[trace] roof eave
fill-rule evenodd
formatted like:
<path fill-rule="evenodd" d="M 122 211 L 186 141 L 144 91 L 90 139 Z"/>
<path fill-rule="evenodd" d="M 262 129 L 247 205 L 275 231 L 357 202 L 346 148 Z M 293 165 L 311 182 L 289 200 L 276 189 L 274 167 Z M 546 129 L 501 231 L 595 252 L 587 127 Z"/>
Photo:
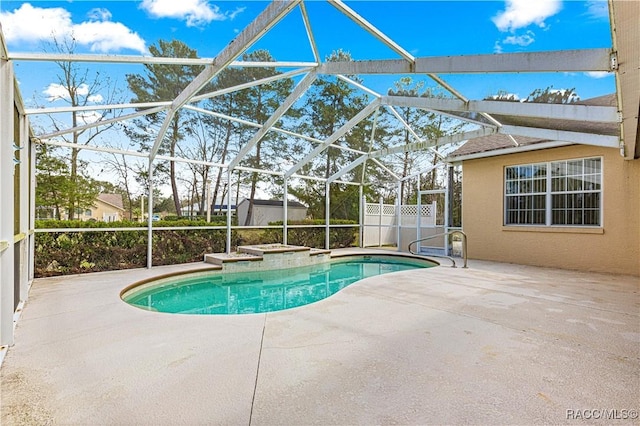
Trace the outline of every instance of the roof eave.
<path fill-rule="evenodd" d="M 444 160 L 450 163 L 458 163 L 464 161 L 490 157 L 505 155 L 523 152 L 527 152 L 564 146 L 575 145 L 574 143 L 562 141 L 551 141 L 547 142 L 542 142 L 534 144 L 522 146 L 499 149 L 468 154 L 464 155 L 448 157 Z"/>

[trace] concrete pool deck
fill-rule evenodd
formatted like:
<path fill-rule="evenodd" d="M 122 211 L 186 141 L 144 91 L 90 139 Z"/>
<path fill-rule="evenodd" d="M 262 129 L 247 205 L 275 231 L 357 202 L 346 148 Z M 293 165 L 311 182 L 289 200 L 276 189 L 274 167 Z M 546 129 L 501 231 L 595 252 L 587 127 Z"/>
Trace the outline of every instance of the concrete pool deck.
<path fill-rule="evenodd" d="M 162 273 L 203 267 L 197 264 L 40 279 L 35 281 L 16 329 L 16 344 L 9 349 L 0 371 L 1 424 L 120 424 L 153 425 L 232 424 L 481 424 L 584 423 L 574 417 L 600 417 L 602 413 L 587 410 L 618 410 L 604 413 L 614 417 L 597 423 L 638 424 L 639 420 L 630 418 L 640 409 L 640 278 L 486 262 L 470 261 L 470 269 L 442 267 L 408 271 L 365 279 L 315 304 L 281 312 L 234 316 L 194 316 L 153 313 L 129 306 L 118 298 L 121 290 L 131 283 Z"/>

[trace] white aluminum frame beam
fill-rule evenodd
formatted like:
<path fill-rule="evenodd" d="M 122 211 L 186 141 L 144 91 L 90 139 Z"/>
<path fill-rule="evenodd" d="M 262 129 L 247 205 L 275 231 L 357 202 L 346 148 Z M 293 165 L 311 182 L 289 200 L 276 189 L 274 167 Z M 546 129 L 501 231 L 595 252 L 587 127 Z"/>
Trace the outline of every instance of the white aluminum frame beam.
<path fill-rule="evenodd" d="M 640 157 L 640 146 L 639 119 L 638 115 L 640 107 L 640 79 L 638 75 L 640 68 L 640 24 L 640 3 L 636 1 L 619 1 L 609 0 L 609 6 L 611 25 L 611 32 L 613 43 L 613 48 L 616 53 L 615 59 L 616 69 L 616 89 L 622 121 L 620 126 L 621 140 L 620 150 L 625 159 L 629 160 Z"/>
<path fill-rule="evenodd" d="M 428 149 L 434 147 L 459 142 L 466 140 L 490 135 L 496 133 L 496 129 L 491 127 L 485 127 L 476 130 L 444 136 L 437 139 L 407 144 L 400 145 L 375 151 L 370 154 L 371 156 L 376 158 L 398 153 L 409 152 Z"/>
<path fill-rule="evenodd" d="M 141 116 L 160 112 L 166 109 L 168 107 L 162 106 L 154 108 L 147 109 L 133 113 L 105 120 L 96 121 L 96 122 L 70 128 L 50 133 L 36 136 L 41 139 L 47 139 L 71 133 L 105 125 Z"/>
<path fill-rule="evenodd" d="M 173 101 L 150 152 L 150 160 L 154 159 L 165 136 L 167 130 L 177 110 L 184 105 L 216 75 L 231 63 L 237 57 L 265 34 L 295 7 L 302 0 L 282 0 L 271 3 L 233 40 L 215 57 L 212 64 L 208 65 L 198 76 L 193 79 Z"/>
<path fill-rule="evenodd" d="M 382 95 L 365 86 L 362 84 L 357 82 L 352 79 L 345 76 L 341 74 L 339 74 L 335 77 L 344 81 L 373 96 L 377 98 L 381 98 L 383 96 Z"/>
<path fill-rule="evenodd" d="M 376 158 L 370 156 L 369 160 L 374 163 L 379 167 L 382 169 L 393 178 L 394 182 L 400 181 L 400 177 L 397 175 L 395 173 L 382 163 Z"/>
<path fill-rule="evenodd" d="M 329 3 L 352 20 L 358 25 L 376 38 L 407 61 L 413 64 L 415 57 L 396 43 L 385 34 L 370 23 L 345 4 L 340 0 L 329 0 Z M 342 74 L 353 74 L 351 73 L 339 73 Z"/>
<path fill-rule="evenodd" d="M 620 140 L 618 136 L 605 135 L 577 132 L 529 127 L 506 125 L 498 129 L 498 133 L 512 135 L 517 135 L 531 137 L 553 141 L 563 141 L 581 144 L 612 148 L 619 148 Z"/>
<path fill-rule="evenodd" d="M 14 298 L 15 293 L 14 284 L 15 265 L 14 260 L 14 172 L 15 168 L 14 159 L 14 126 L 18 125 L 14 120 L 14 110 L 15 106 L 14 97 L 14 86 L 15 82 L 12 61 L 4 59 L 5 54 L 4 47 L 4 39 L 0 38 L 0 71 L 0 199 L 3 200 L 4 208 L 0 209 L 0 257 L 0 348 L 13 344 L 14 339 L 13 332 Z"/>
<path fill-rule="evenodd" d="M 285 173 L 285 177 L 290 177 L 311 160 L 343 136 L 350 130 L 367 117 L 380 106 L 380 100 L 376 99 L 364 108 L 336 131 L 321 144 L 308 153 L 304 158 L 292 167 Z"/>
<path fill-rule="evenodd" d="M 431 172 L 433 170 L 439 167 L 441 167 L 446 163 L 439 163 L 435 165 L 430 165 L 427 167 L 419 170 L 405 177 L 400 179 L 400 181 L 406 181 L 422 174 Z"/>
<path fill-rule="evenodd" d="M 302 17 L 307 35 L 314 58 L 318 64 L 317 65 L 321 62 L 321 60 L 315 39 L 313 33 L 308 15 L 305 4 L 304 2 L 300 2 L 299 6 Z"/>
<path fill-rule="evenodd" d="M 430 57 L 417 58 L 415 62 L 415 73 L 438 73 L 442 74 L 465 73 L 509 73 L 532 72 L 567 72 L 598 71 L 610 71 L 610 58 L 611 50 L 607 48 L 599 48 L 597 49 L 580 49 L 540 52 L 524 52 L 501 54 L 464 55 L 456 56 Z"/>
<path fill-rule="evenodd" d="M 327 180 L 328 183 L 332 183 L 350 171 L 362 164 L 367 160 L 368 156 L 367 155 L 363 155 L 346 166 L 342 168 L 337 172 L 330 176 Z"/>
<path fill-rule="evenodd" d="M 127 155 L 143 158 L 148 158 L 149 154 L 145 152 L 132 151 L 114 148 L 93 146 L 94 145 L 82 145 L 82 150 Z M 67 148 L 78 149 L 78 144 L 68 142 L 51 140 L 46 139 L 42 139 L 38 137 L 34 137 L 33 139 L 35 143 L 37 143 L 45 145 L 49 145 Z"/>
<path fill-rule="evenodd" d="M 232 170 L 245 157 L 266 134 L 271 128 L 289 109 L 308 89 L 317 77 L 316 72 L 311 72 L 304 77 L 291 93 L 283 102 L 266 121 L 263 126 L 259 129 L 249 142 L 241 149 L 233 160 L 229 164 L 229 166 Z"/>
<path fill-rule="evenodd" d="M 67 54 L 45 53 L 15 52 L 8 55 L 11 60 L 20 61 L 57 62 L 109 63 L 116 64 L 138 64 L 149 65 L 153 64 L 162 65 L 199 66 L 207 66 L 215 63 L 216 58 L 187 58 L 125 55 L 91 54 Z M 314 67 L 320 64 L 318 62 L 300 61 L 271 61 L 267 62 L 257 61 L 233 61 L 228 65 L 231 67 L 242 67 L 246 68 L 259 67 L 287 68 L 308 67 Z"/>
<path fill-rule="evenodd" d="M 452 157 L 447 157 L 446 162 L 452 164 L 460 164 L 461 162 L 474 159 L 490 157 L 516 153 L 540 150 L 568 146 L 573 144 L 572 142 L 554 141 L 548 141 L 550 142 L 545 142 L 515 147 L 479 152 L 471 154 Z"/>
<path fill-rule="evenodd" d="M 375 134 L 377 127 L 377 121 L 380 114 L 380 108 L 376 108 L 375 114 L 370 137 L 369 148 L 366 156 L 364 156 L 364 160 L 359 183 L 361 184 L 364 182 L 366 174 L 366 161 L 369 157 L 369 155 L 373 149 L 373 144 L 375 140 Z"/>
<path fill-rule="evenodd" d="M 25 110 L 25 115 L 52 114 L 61 113 L 87 111 L 109 110 L 116 109 L 137 109 L 159 107 L 168 107 L 171 105 L 171 101 L 164 101 L 162 102 L 130 103 L 118 104 L 102 104 L 79 106 L 74 107 L 70 106 L 45 108 L 33 108 Z"/>
<path fill-rule="evenodd" d="M 228 120 L 256 128 L 261 128 L 264 126 L 258 123 L 224 114 L 189 105 L 185 105 L 184 109 L 187 109 L 204 114 L 205 114 Z M 271 127 L 268 131 L 273 131 L 319 144 L 323 143 L 323 141 L 319 139 L 301 134 L 291 131 L 276 127 Z M 365 152 L 351 148 L 335 144 L 330 146 L 344 151 L 353 152 L 357 154 L 366 154 Z"/>
<path fill-rule="evenodd" d="M 615 123 L 619 121 L 616 107 L 586 105 L 529 103 L 498 101 L 464 101 L 452 99 L 393 96 L 384 96 L 382 100 L 383 104 L 404 107 L 425 108 L 434 110 L 483 113 L 533 117 L 582 121 L 591 121 Z"/>
<path fill-rule="evenodd" d="M 311 72 L 314 68 L 308 67 L 279 74 L 261 79 L 222 89 L 193 97 L 190 102 L 197 102 L 201 100 L 208 99 L 245 89 L 257 86 L 279 80 L 296 76 L 302 74 Z"/>
<path fill-rule="evenodd" d="M 396 108 L 392 106 L 386 105 L 387 109 L 391 111 L 396 118 L 418 142 L 424 142 L 424 140 L 418 136 L 416 132 L 413 129 L 395 109 Z M 431 147 L 428 149 L 435 155 L 443 159 L 442 153 L 441 155 L 435 148 Z"/>
<path fill-rule="evenodd" d="M 428 76 L 451 93 L 460 100 L 464 102 L 469 102 L 469 99 L 464 96 L 445 81 L 437 75 L 429 72 Z M 495 126 L 500 126 L 501 124 L 489 114 L 485 112 L 479 113 Z"/>
<path fill-rule="evenodd" d="M 170 161 L 186 163 L 191 164 L 195 164 L 209 166 L 221 168 L 226 168 L 226 165 L 219 163 L 207 161 L 190 159 L 186 158 L 171 156 L 157 155 L 155 159 Z"/>
<path fill-rule="evenodd" d="M 426 57 L 414 58 L 413 63 L 396 59 L 384 60 L 348 61 L 327 62 L 320 65 L 320 72 L 324 74 L 342 74 L 355 75 L 378 74 L 459 74 L 489 73 L 570 72 L 605 71 L 611 71 L 610 61 L 611 49 L 607 48 L 581 49 L 555 51 L 472 55 Z"/>
<path fill-rule="evenodd" d="M 83 145 L 82 150 L 132 156 L 142 158 L 149 158 L 149 153 L 134 151 L 108 147 L 103 147 L 88 145 Z M 161 160 L 210 166 L 221 168 L 227 168 L 225 164 L 200 160 L 191 159 L 172 156 L 157 155 L 156 159 Z M 56 146 L 67 148 L 78 148 L 77 144 L 66 142 L 34 138 L 34 142 L 42 144 Z"/>

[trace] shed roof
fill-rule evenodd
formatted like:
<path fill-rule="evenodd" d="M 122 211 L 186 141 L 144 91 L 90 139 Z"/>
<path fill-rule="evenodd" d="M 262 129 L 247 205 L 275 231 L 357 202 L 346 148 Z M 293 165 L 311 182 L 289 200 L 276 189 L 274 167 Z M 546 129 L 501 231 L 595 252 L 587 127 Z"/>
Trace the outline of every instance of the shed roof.
<path fill-rule="evenodd" d="M 283 207 L 283 200 L 272 200 L 254 199 L 254 205 L 265 206 L 272 206 Z M 294 208 L 302 208 L 306 209 L 306 206 L 296 201 L 289 200 L 287 204 L 289 208 L 293 207 Z M 249 202 L 249 199 L 244 199 L 238 204 L 241 204 L 245 202 Z"/>

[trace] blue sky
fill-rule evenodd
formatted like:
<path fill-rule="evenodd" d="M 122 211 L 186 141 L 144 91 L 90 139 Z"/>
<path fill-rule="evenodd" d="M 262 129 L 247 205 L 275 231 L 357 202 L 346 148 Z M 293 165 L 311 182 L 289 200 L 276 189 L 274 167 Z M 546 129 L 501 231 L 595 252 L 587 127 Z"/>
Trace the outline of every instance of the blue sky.
<path fill-rule="evenodd" d="M 417 56 L 482 54 L 610 47 L 611 42 L 606 1 L 509 0 L 505 1 L 346 1 L 348 5 L 405 49 Z M 0 2 L 0 20 L 10 52 L 42 52 L 53 31 L 59 34 L 73 33 L 78 43 L 78 53 L 144 54 L 159 39 L 179 39 L 198 51 L 200 57 L 213 57 L 267 6 L 268 2 L 256 1 L 157 0 L 129 1 L 4 1 Z M 442 75 L 444 79 L 470 99 L 479 99 L 502 90 L 524 97 L 537 88 L 552 86 L 557 89 L 574 87 L 582 99 L 614 92 L 613 75 L 574 73 L 542 74 L 476 75 Z M 324 1 L 306 1 L 312 28 L 323 57 L 340 48 L 350 52 L 355 59 L 382 59 L 399 57 Z M 277 60 L 313 60 L 299 10 L 295 10 L 252 48 L 268 48 Z M 55 65 L 25 62 L 17 64 L 16 71 L 27 106 L 36 97 L 39 103 L 48 102 L 44 93 L 53 80 Z M 141 72 L 141 66 L 101 65 L 96 67 L 109 74 L 122 85 L 126 73 Z M 365 76 L 365 84 L 384 94 L 396 78 Z"/>

